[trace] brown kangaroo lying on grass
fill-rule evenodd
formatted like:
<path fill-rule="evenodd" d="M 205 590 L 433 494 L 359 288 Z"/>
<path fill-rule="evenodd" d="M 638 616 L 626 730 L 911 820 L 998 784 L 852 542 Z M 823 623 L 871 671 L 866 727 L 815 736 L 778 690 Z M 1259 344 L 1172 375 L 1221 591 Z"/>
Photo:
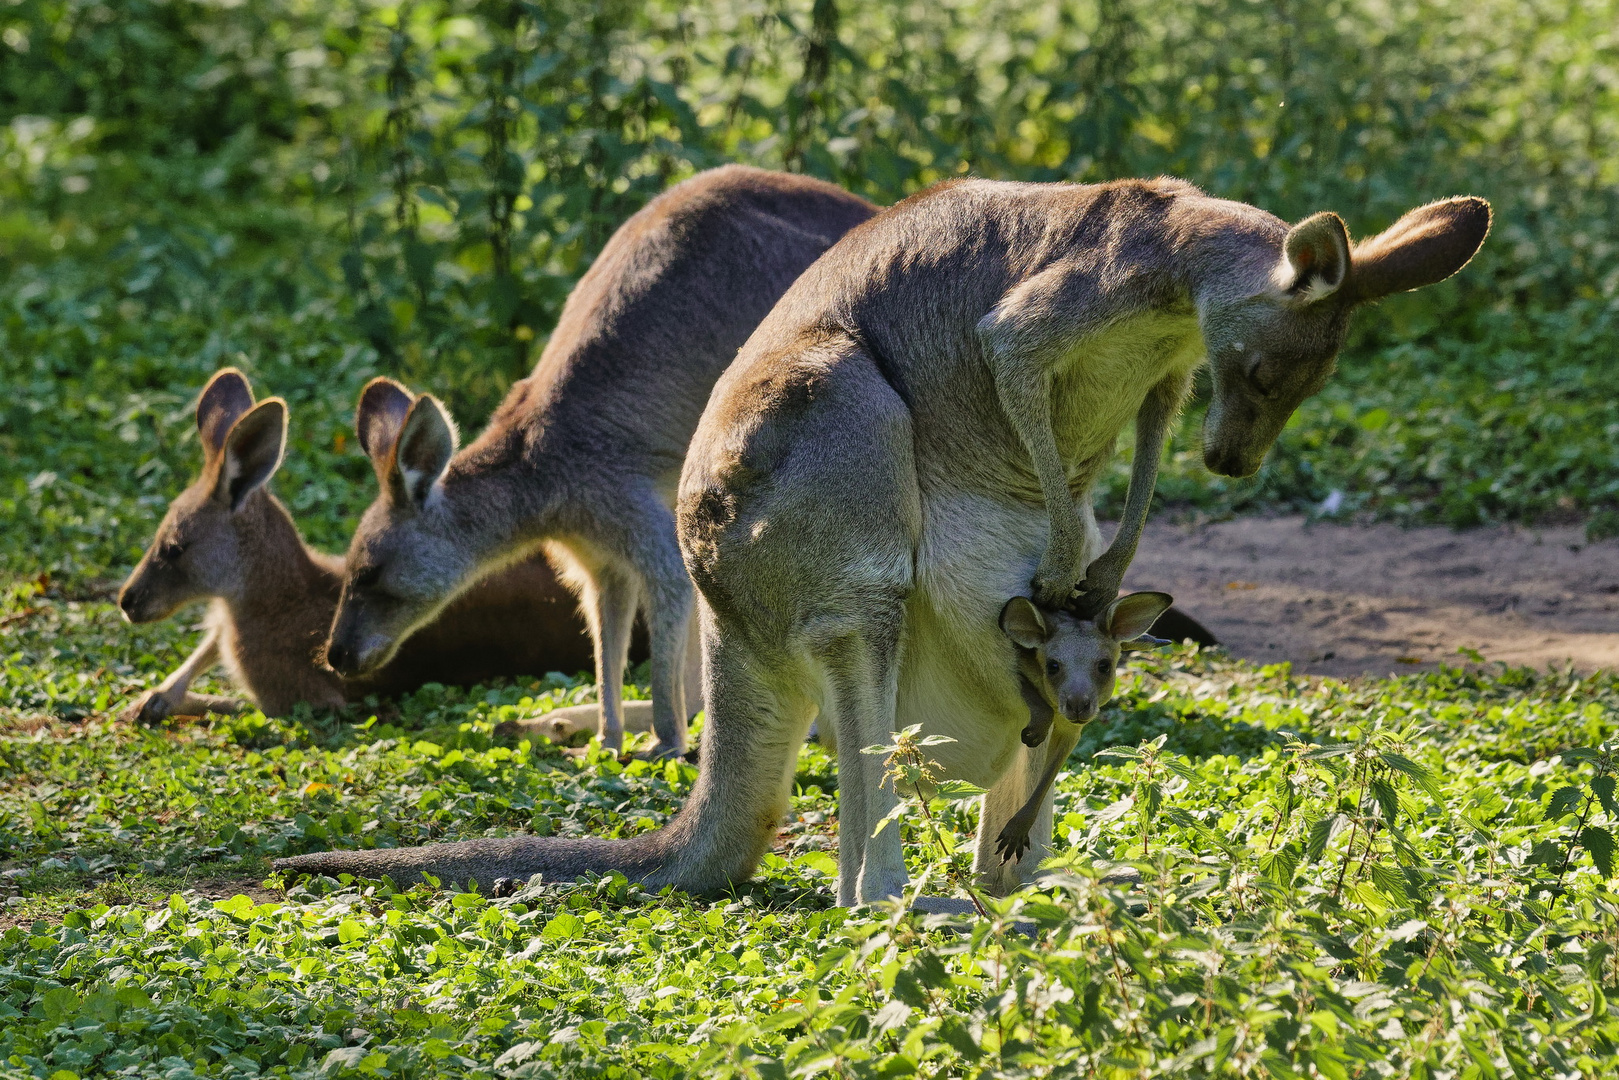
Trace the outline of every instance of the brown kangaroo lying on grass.
<path fill-rule="evenodd" d="M 689 450 L 679 492 L 681 546 L 699 589 L 707 714 L 700 774 L 687 803 L 666 828 L 622 841 L 513 837 L 400 849 L 310 854 L 277 862 L 283 870 L 482 882 L 540 874 L 550 881 L 615 870 L 647 884 L 707 892 L 750 877 L 789 803 L 796 752 L 817 713 L 846 749 L 887 742 L 907 725 L 955 739 L 934 747 L 941 775 L 984 786 L 976 865 L 985 887 L 1004 893 L 1034 874 L 1050 843 L 1049 829 L 1036 829 L 1022 858 L 1003 863 L 995 843 L 1037 783 L 1045 761 L 1019 741 L 1029 713 L 1018 688 L 1016 648 L 997 627 L 1007 597 L 1029 593 L 1047 609 L 1068 598 L 1100 544 L 1087 496 L 1123 425 L 1154 392 L 1174 397 L 1205 358 L 1212 366 L 1212 399 L 1202 432 L 1206 466 L 1226 476 L 1253 474 L 1296 406 L 1325 383 L 1357 305 L 1446 278 L 1470 260 L 1489 229 L 1489 205 L 1475 198 L 1450 199 L 1411 211 L 1386 232 L 1353 246 L 1339 217 L 1320 213 L 1293 227 L 1254 207 L 1210 197 L 1184 182 L 1165 179 L 1079 186 L 965 180 L 934 186 L 854 230 L 793 285 L 717 384 Z M 872 830 L 896 803 L 876 757 L 845 751 L 839 760 L 839 903 L 896 897 L 907 882 L 898 829 Z"/>
<path fill-rule="evenodd" d="M 697 175 L 657 197 L 619 229 L 574 290 L 532 375 L 514 386 L 482 435 L 460 452 L 451 419 L 437 400 L 380 379 L 365 389 L 356 421 L 382 483 L 382 495 L 365 514 L 350 547 L 349 565 L 327 655 L 333 668 L 350 676 L 374 671 L 415 630 L 479 575 L 544 546 L 579 592 L 595 647 L 602 743 L 616 751 L 622 744 L 620 693 L 626 648 L 637 610 L 644 607 L 650 634 L 654 756 L 679 755 L 686 750 L 686 665 L 694 595 L 676 540 L 673 507 L 681 463 L 713 383 L 776 300 L 819 255 L 877 208 L 837 187 L 810 178 L 732 166 Z"/>
<path fill-rule="evenodd" d="M 390 663 L 365 679 L 343 680 L 322 662 L 323 646 L 337 604 L 343 561 L 305 546 L 286 508 L 265 487 L 283 460 L 288 414 L 279 397 L 257 403 L 243 374 L 228 367 L 214 375 L 198 402 L 197 423 L 204 456 L 201 476 L 172 502 L 151 545 L 120 591 L 118 604 L 130 622 L 156 621 L 201 598 L 212 602 L 202 643 L 174 672 L 125 711 L 130 718 L 153 723 L 167 716 L 240 711 L 245 705 L 235 698 L 189 693 L 190 682 L 222 660 L 242 689 L 269 715 L 284 715 L 301 702 L 326 709 L 373 694 L 396 694 L 430 681 L 467 685 L 496 676 L 580 671 L 592 661 L 589 643 L 572 597 L 542 558 L 524 561 L 477 585 L 408 643 Z M 547 714 L 554 728 L 576 709 Z"/>

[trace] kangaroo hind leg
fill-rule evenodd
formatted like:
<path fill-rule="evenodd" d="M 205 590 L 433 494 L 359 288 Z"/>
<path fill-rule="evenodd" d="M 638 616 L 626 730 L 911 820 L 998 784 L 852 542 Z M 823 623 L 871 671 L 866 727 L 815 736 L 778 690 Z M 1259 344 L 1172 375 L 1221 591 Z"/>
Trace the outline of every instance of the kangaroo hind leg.
<path fill-rule="evenodd" d="M 754 416 L 754 422 L 696 440 L 682 480 L 680 540 L 712 624 L 705 623 L 708 705 L 703 754 L 705 770 L 719 748 L 709 741 L 735 724 L 727 713 L 729 669 L 715 664 L 717 648 L 747 645 L 804 684 L 812 712 L 819 705 L 822 731 L 834 731 L 839 748 L 839 901 L 845 905 L 895 896 L 906 881 L 897 828 L 890 827 L 874 842 L 870 834 L 895 798 L 881 786 L 881 762 L 860 749 L 892 739 L 905 603 L 913 586 L 921 513 L 909 410 L 869 357 L 851 340 L 828 334 L 718 390 L 709 412 L 728 407 Z M 753 400 L 731 403 L 732 395 L 752 395 Z"/>

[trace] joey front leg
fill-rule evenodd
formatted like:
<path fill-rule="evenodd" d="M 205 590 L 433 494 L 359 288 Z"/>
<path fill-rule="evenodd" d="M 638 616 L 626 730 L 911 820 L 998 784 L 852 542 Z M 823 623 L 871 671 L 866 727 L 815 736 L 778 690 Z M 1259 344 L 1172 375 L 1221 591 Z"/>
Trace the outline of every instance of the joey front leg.
<path fill-rule="evenodd" d="M 155 724 L 172 715 L 200 715 L 206 713 L 234 713 L 240 711 L 246 706 L 236 699 L 212 695 L 193 695 L 188 692 L 190 684 L 218 662 L 220 634 L 218 627 L 209 627 L 196 649 L 158 686 L 143 695 L 122 712 L 122 719 L 147 724 Z"/>
<path fill-rule="evenodd" d="M 996 849 L 1005 863 L 1020 860 L 1031 847 L 1031 832 L 1050 794 L 1051 788 L 1058 773 L 1077 743 L 1082 726 L 1064 722 L 1053 735 L 1042 774 L 1024 805 L 1016 812 L 997 836 Z"/>
<path fill-rule="evenodd" d="M 1125 508 L 1114 537 L 1107 550 L 1086 568 L 1076 609 L 1082 611 L 1098 611 L 1117 597 L 1124 576 L 1135 556 L 1151 504 L 1161 460 L 1171 427 L 1189 385 L 1189 377 L 1172 376 L 1152 388 L 1145 397 L 1136 417 L 1134 455 Z"/>

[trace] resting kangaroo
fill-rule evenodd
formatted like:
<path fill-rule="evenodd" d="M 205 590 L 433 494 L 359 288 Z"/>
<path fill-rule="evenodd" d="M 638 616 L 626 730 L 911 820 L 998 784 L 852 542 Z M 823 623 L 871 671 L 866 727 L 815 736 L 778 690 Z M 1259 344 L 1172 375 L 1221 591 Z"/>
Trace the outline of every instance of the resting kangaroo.
<path fill-rule="evenodd" d="M 580 595 L 595 648 L 603 744 L 621 747 L 620 691 L 627 644 L 638 607 L 644 607 L 651 639 L 654 757 L 685 753 L 685 667 L 694 593 L 677 545 L 673 507 L 680 468 L 709 391 L 743 342 L 797 276 L 850 228 L 872 216 L 875 206 L 838 188 L 806 177 L 731 166 L 698 175 L 657 197 L 619 229 L 573 292 L 531 377 L 516 383 L 482 435 L 458 454 L 455 428 L 439 402 L 380 379 L 364 390 L 357 419 L 360 439 L 373 460 L 384 490 L 356 531 L 328 653 L 333 668 L 348 675 L 374 671 L 419 626 L 480 574 L 545 546 Z"/>
<path fill-rule="evenodd" d="M 284 505 L 265 488 L 283 459 L 287 406 L 277 397 L 255 404 L 248 382 L 237 370 L 226 368 L 214 375 L 198 401 L 197 422 L 204 458 L 201 476 L 173 501 L 150 546 L 120 591 L 118 604 L 130 622 L 154 622 L 201 598 L 213 601 L 203 641 L 181 666 L 126 711 L 131 718 L 153 723 L 168 715 L 239 711 L 244 705 L 234 698 L 189 693 L 190 682 L 222 659 L 235 679 L 267 714 L 282 716 L 302 701 L 318 707 L 336 707 L 371 693 L 398 693 L 428 682 L 473 683 L 495 676 L 581 670 L 590 664 L 590 648 L 572 598 L 542 559 L 520 563 L 472 590 L 372 677 L 343 681 L 322 663 L 322 649 L 336 606 L 343 561 L 307 548 Z"/>
<path fill-rule="evenodd" d="M 1047 753 L 1019 742 L 1028 714 L 1018 688 L 1016 650 L 996 624 L 1006 597 L 1033 592 L 1043 607 L 1068 596 L 1099 544 L 1086 496 L 1124 424 L 1157 388 L 1177 389 L 1206 357 L 1214 378 L 1202 439 L 1206 465 L 1221 475 L 1251 475 L 1297 405 L 1324 384 L 1357 304 L 1442 279 L 1467 263 L 1486 235 L 1490 211 L 1482 199 L 1454 199 L 1411 211 L 1387 231 L 1353 247 L 1339 217 L 1320 213 L 1291 228 L 1271 214 L 1163 179 L 1081 186 L 964 180 L 939 185 L 899 204 L 848 235 L 784 295 L 716 386 L 688 453 L 678 500 L 682 548 L 699 590 L 708 716 L 699 776 L 688 802 L 666 828 L 626 840 L 484 839 L 405 850 L 311 854 L 278 862 L 283 869 L 467 881 L 616 870 L 654 886 L 713 891 L 750 876 L 788 806 L 796 751 L 817 713 L 845 748 L 882 743 L 908 724 L 956 739 L 933 748 L 944 775 L 985 786 L 976 864 L 986 887 L 1006 892 L 1035 872 L 1051 841 L 1048 799 L 1021 859 L 1003 864 L 994 843 L 1044 770 Z M 907 880 L 897 829 L 871 833 L 896 800 L 873 756 L 846 752 L 839 758 L 839 903 L 896 897 Z"/>

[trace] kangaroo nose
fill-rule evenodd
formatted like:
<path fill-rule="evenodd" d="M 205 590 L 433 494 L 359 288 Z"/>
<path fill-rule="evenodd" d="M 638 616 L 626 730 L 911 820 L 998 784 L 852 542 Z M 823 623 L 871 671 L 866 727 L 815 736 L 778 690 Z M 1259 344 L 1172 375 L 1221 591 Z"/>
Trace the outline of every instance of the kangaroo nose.
<path fill-rule="evenodd" d="M 354 658 L 353 652 L 346 644 L 333 640 L 327 647 L 327 662 L 329 666 L 340 673 L 346 672 L 352 669 Z"/>

